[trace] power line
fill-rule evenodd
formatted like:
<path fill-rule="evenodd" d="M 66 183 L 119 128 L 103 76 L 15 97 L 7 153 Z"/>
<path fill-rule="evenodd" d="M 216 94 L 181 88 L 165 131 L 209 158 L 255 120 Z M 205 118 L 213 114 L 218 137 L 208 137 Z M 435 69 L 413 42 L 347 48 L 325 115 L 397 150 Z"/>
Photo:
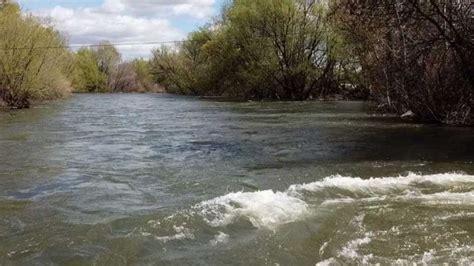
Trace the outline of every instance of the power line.
<path fill-rule="evenodd" d="M 47 49 L 68 49 L 92 47 L 97 47 L 120 46 L 128 46 L 147 45 L 170 44 L 176 44 L 180 43 L 191 42 L 191 40 L 175 40 L 173 41 L 166 41 L 144 42 L 122 43 L 115 43 L 93 44 L 86 44 L 76 45 L 54 46 L 49 46 L 27 47 L 18 47 L 4 48 L 0 48 L 0 51 L 19 50 L 24 50 Z"/>
<path fill-rule="evenodd" d="M 139 4 L 159 6 L 165 7 L 169 6 L 182 5 L 204 6 L 213 6 L 217 3 L 204 0 L 175 0 L 171 3 L 166 1 L 152 0 L 142 0 Z M 62 0 L 60 4 L 81 4 L 85 1 L 81 0 Z M 95 4 L 95 7 L 99 7 L 102 5 L 98 5 L 93 2 L 95 1 L 90 1 L 85 3 L 86 5 Z M 10 1 L 8 0 L 0 0 L 0 4 L 1 3 L 5 2 L 6 3 Z M 16 1 L 20 4 L 22 4 L 22 0 Z"/>

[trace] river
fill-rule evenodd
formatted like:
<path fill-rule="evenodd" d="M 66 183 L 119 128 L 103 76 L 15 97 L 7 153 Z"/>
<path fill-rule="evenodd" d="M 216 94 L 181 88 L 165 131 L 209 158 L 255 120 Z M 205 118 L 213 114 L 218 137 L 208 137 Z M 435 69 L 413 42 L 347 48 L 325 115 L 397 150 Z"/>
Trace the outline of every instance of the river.
<path fill-rule="evenodd" d="M 362 102 L 252 102 L 236 103 L 166 95 L 114 94 L 79 94 L 66 100 L 12 113 L 0 112 L 0 265 L 289 265 L 328 265 L 342 263 L 365 264 L 422 263 L 435 264 L 447 262 L 471 265 L 474 261 L 474 135 L 473 129 L 403 123 L 391 117 L 374 114 Z"/>

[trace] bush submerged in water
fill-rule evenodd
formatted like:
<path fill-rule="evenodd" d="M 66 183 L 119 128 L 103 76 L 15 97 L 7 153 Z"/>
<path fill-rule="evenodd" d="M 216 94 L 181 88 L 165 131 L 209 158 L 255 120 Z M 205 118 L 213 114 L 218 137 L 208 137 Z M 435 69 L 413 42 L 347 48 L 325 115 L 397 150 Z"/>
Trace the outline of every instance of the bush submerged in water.
<path fill-rule="evenodd" d="M 373 98 L 388 110 L 417 120 L 451 124 L 474 124 L 474 113 L 472 109 L 474 104 L 474 16 L 471 1 L 419 1 L 411 0 L 405 1 L 357 2 L 345 0 L 341 0 L 332 5 L 333 17 L 340 32 L 348 41 L 354 56 L 359 58 L 365 86 L 370 87 Z"/>
<path fill-rule="evenodd" d="M 165 47 L 154 51 L 153 68 L 157 81 L 162 82 L 167 87 L 168 91 L 181 94 L 236 97 L 246 99 L 304 100 L 312 98 L 320 98 L 340 92 L 341 84 L 352 83 L 350 77 L 354 75 L 351 63 L 343 60 L 339 37 L 332 31 L 326 15 L 327 11 L 323 6 L 315 1 L 303 1 L 286 0 L 282 1 L 268 0 L 237 0 L 226 8 L 220 21 L 191 34 L 188 40 L 174 50 Z"/>
<path fill-rule="evenodd" d="M 416 120 L 452 124 L 473 124 L 474 88 L 474 33 L 473 12 L 469 1 L 448 2 L 444 1 L 348 1 L 330 1 L 326 4 L 313 0 L 306 1 L 294 0 L 236 0 L 226 7 L 219 21 L 190 34 L 189 39 L 175 49 L 163 48 L 154 51 L 153 72 L 157 81 L 165 85 L 169 92 L 180 94 L 235 97 L 247 99 L 303 100 L 338 95 L 351 99 L 370 98 L 386 110 L 401 115 L 409 111 L 415 113 Z"/>

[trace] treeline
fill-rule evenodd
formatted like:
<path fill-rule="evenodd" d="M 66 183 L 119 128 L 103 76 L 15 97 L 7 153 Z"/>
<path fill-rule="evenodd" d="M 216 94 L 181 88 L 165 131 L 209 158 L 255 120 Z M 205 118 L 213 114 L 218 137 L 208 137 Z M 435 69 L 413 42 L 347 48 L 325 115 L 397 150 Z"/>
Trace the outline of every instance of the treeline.
<path fill-rule="evenodd" d="M 163 87 L 170 93 L 207 96 L 220 96 L 243 99 L 304 100 L 316 98 L 369 99 L 377 103 L 379 108 L 421 121 L 455 124 L 474 124 L 473 112 L 474 100 L 474 11 L 470 0 L 431 0 L 427 1 L 411 0 L 359 1 L 349 0 L 326 1 L 312 0 L 233 0 L 223 8 L 222 15 L 212 23 L 190 34 L 188 39 L 173 47 L 166 46 L 153 50 L 151 60 L 124 61 L 115 47 L 105 42 L 93 48 L 84 48 L 75 52 L 65 49 L 66 41 L 54 28 L 46 26 L 32 15 L 22 15 L 17 5 L 12 4 L 0 5 L 0 96 L 7 105 L 17 108 L 27 108 L 32 100 L 58 98 L 73 90 L 84 92 L 111 92 L 156 91 Z"/>
<path fill-rule="evenodd" d="M 51 26 L 46 26 L 39 18 L 26 14 L 22 14 L 18 5 L 11 3 L 0 4 L 0 100 L 12 108 L 29 108 L 32 101 L 53 99 L 62 97 L 74 91 L 81 92 L 135 92 L 156 91 L 161 88 L 153 82 L 149 62 L 141 59 L 130 61 L 124 61 L 115 47 L 106 42 L 100 44 L 93 48 L 83 48 L 75 52 L 68 50 L 65 38 Z"/>
<path fill-rule="evenodd" d="M 348 0 L 330 1 L 304 0 L 233 0 L 224 10 L 221 19 L 190 34 L 189 38 L 175 49 L 164 47 L 153 51 L 152 68 L 155 78 L 163 84 L 169 92 L 181 94 L 221 96 L 254 99 L 304 100 L 314 98 L 324 98 L 336 95 L 351 99 L 370 98 L 386 111 L 393 112 L 423 121 L 456 124 L 473 124 L 474 35 L 472 6 L 469 0 L 454 1 L 438 0 L 423 1 L 413 0 L 359 1 Z"/>
<path fill-rule="evenodd" d="M 74 69 L 72 81 L 74 89 L 78 92 L 145 92 L 156 91 L 160 89 L 158 85 L 153 82 L 153 77 L 151 73 L 149 61 L 142 59 L 135 59 L 132 61 L 123 61 L 121 55 L 115 47 L 107 42 L 103 42 L 92 48 L 81 48 L 74 54 L 73 63 Z"/>
<path fill-rule="evenodd" d="M 312 98 L 321 98 L 338 93 L 361 93 L 353 80 L 357 75 L 357 67 L 341 46 L 343 41 L 330 26 L 327 8 L 315 1 L 275 0 L 236 0 L 224 8 L 222 18 L 217 22 L 191 34 L 188 39 L 175 50 L 164 47 L 153 52 L 153 71 L 157 77 L 166 87 L 168 91 L 184 94 L 201 95 L 217 95 L 247 99 L 304 100 Z"/>

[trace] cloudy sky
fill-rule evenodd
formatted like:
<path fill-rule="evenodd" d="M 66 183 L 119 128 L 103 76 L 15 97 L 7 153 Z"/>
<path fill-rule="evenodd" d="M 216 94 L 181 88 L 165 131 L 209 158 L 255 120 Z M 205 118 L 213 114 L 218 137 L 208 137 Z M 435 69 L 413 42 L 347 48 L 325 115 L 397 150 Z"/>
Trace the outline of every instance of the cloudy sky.
<path fill-rule="evenodd" d="M 23 10 L 46 18 L 68 37 L 71 45 L 93 44 L 104 40 L 108 40 L 113 43 L 132 43 L 155 42 L 181 40 L 191 31 L 204 24 L 217 15 L 222 5 L 225 0 L 18 0 Z M 119 50 L 123 53 L 125 58 L 148 57 L 150 49 L 157 45 L 147 44 L 149 45 L 119 46 Z"/>

